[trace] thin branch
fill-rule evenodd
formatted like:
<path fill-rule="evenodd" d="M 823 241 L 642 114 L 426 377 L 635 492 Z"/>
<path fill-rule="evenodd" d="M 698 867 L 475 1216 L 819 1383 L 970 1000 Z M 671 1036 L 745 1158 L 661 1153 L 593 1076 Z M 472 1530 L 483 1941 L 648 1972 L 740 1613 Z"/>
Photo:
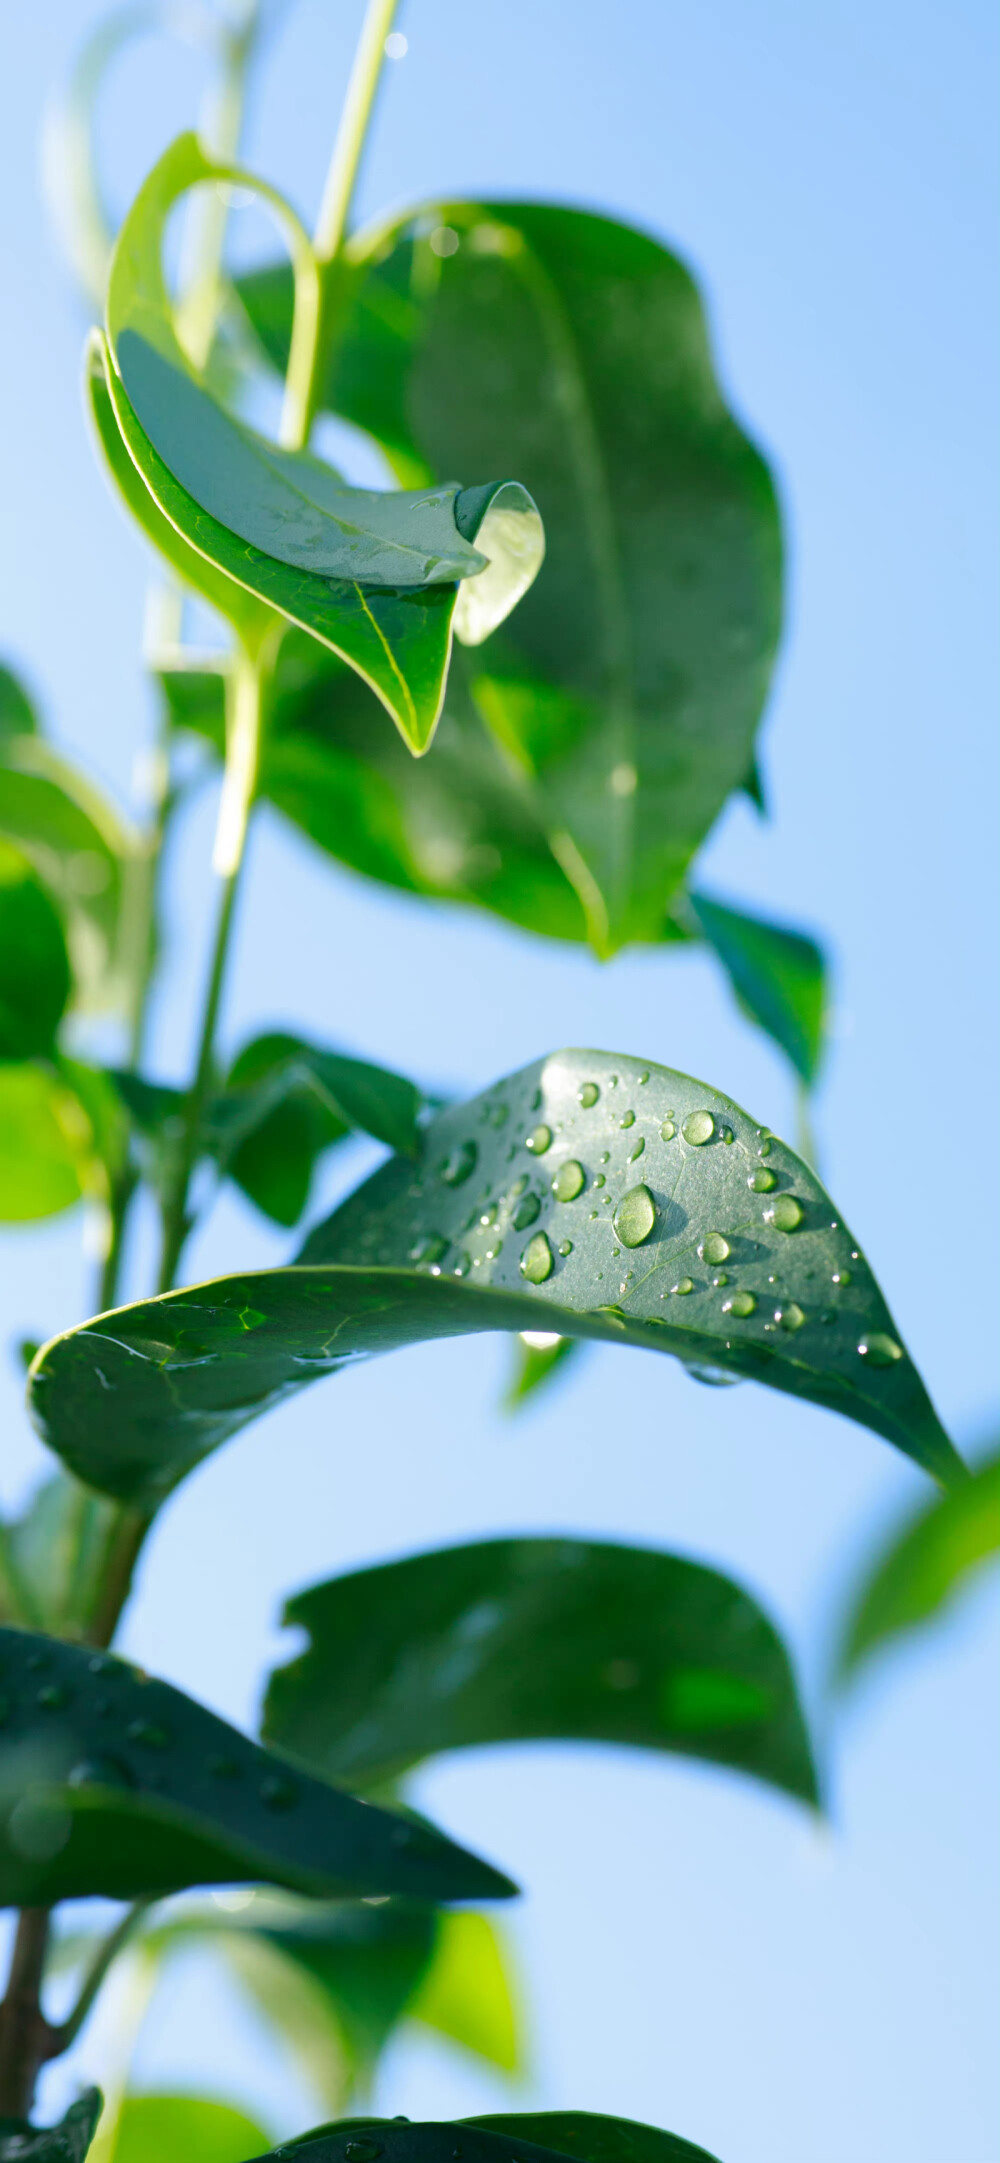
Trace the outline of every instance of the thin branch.
<path fill-rule="evenodd" d="M 150 1899 L 140 1899 L 132 1904 L 109 1934 L 100 1942 L 86 1971 L 75 2003 L 69 2015 L 53 2032 L 58 2041 L 49 2055 L 59 2055 L 70 2047 L 84 2024 L 111 1967 L 152 1903 Z"/>

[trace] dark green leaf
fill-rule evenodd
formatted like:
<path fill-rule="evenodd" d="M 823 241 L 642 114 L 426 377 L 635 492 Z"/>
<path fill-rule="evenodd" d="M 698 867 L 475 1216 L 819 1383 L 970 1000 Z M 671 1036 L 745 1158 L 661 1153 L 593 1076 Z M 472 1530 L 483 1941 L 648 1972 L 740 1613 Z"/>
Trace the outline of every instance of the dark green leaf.
<path fill-rule="evenodd" d="M 88 1484 L 145 1506 L 156 1504 L 189 1469 L 261 1411 L 346 1361 L 438 1336 L 538 1328 L 671 1352 L 703 1379 L 747 1377 L 841 1412 L 890 1440 L 946 1483 L 965 1476 L 863 1256 L 812 1170 L 729 1099 L 679 1073 L 602 1053 L 571 1051 L 536 1062 L 468 1104 L 443 1110 L 426 1133 L 423 1175 L 404 1159 L 390 1160 L 309 1238 L 295 1267 L 223 1278 L 128 1307 L 52 1340 L 37 1356 L 30 1385 L 33 1414 L 48 1444 Z"/>
<path fill-rule="evenodd" d="M 119 1659 L 20 1630 L 0 1629 L 0 1652 L 5 1716 L 0 1735 L 0 1905 L 35 1906 L 92 1894 L 127 1900 L 207 1883 L 264 1881 L 319 1895 L 406 1893 L 427 1899 L 495 1898 L 511 1892 L 510 1882 L 427 1826 L 376 1809 L 291 1767 L 164 1682 L 152 1681 Z"/>
<path fill-rule="evenodd" d="M 584 909 L 592 943 L 603 953 L 633 939 L 659 939 L 666 906 L 727 795 L 744 783 L 778 638 L 781 590 L 780 525 L 768 468 L 725 408 L 715 376 L 699 294 L 683 264 L 651 238 L 607 219 L 553 205 L 445 203 L 353 243 L 356 284 L 331 295 L 334 334 L 324 396 L 327 407 L 375 434 L 406 478 L 441 478 L 472 470 L 517 472 L 547 521 L 547 560 L 537 583 L 486 655 L 472 686 L 483 715 L 515 769 Z M 291 281 L 265 273 L 241 284 L 242 297 L 272 356 L 287 354 L 291 323 Z M 433 224 L 449 226 L 459 244 L 442 260 L 427 237 Z"/>
<path fill-rule="evenodd" d="M 805 1084 L 814 1082 L 822 1056 L 826 997 L 826 970 L 823 952 L 812 938 L 724 905 L 702 894 L 691 893 L 688 903 L 701 933 L 716 952 L 728 974 L 740 1006 L 780 1046 Z"/>
<path fill-rule="evenodd" d="M 529 1739 L 593 1740 L 677 1752 L 743 1770 L 811 1802 L 817 1799 L 816 1778 L 788 1659 L 778 1635 L 754 1601 L 731 1580 L 673 1555 L 594 1542 L 522 1538 L 455 1547 L 358 1572 L 299 1593 L 285 1607 L 285 1620 L 309 1632 L 309 1648 L 271 1678 L 263 1720 L 267 1738 L 335 1778 L 373 1788 L 443 1750 Z"/>
<path fill-rule="evenodd" d="M 415 1155 L 418 1145 L 417 1118 L 422 1098 L 413 1084 L 396 1073 L 276 1031 L 260 1036 L 244 1047 L 230 1070 L 224 1095 L 217 1099 L 212 1118 L 221 1144 L 228 1135 L 236 1145 L 258 1129 L 274 1107 L 293 1095 L 306 1094 L 328 1115 L 320 1147 L 351 1129 L 363 1131 L 403 1154 Z"/>
<path fill-rule="evenodd" d="M 51 2128 L 38 2128 L 22 2120 L 0 2120 L 0 2163 L 38 2163 L 82 2163 L 90 2147 L 102 2108 L 102 2096 L 96 2088 L 90 2088 L 70 2106 L 61 2122 Z"/>
<path fill-rule="evenodd" d="M 241 2110 L 216 2100 L 172 2093 L 168 2094 L 129 2094 L 123 2101 L 117 2122 L 109 2163 L 241 2163 L 259 2153 L 269 2135 Z"/>
<path fill-rule="evenodd" d="M 92 1141 L 91 1128 L 79 1100 L 51 1068 L 31 1062 L 0 1065 L 0 1222 L 31 1221 L 57 1213 L 78 1201 L 86 1186 Z"/>
<path fill-rule="evenodd" d="M 22 735 L 33 735 L 38 733 L 39 725 L 35 709 L 20 679 L 5 665 L 0 662 L 0 740 Z"/>
<path fill-rule="evenodd" d="M 512 1413 L 517 1411 L 555 1376 L 564 1372 L 568 1360 L 581 1350 L 580 1341 L 543 1332 L 535 1333 L 520 1333 L 514 1341 L 510 1373 L 503 1400 L 504 1409 Z"/>
<path fill-rule="evenodd" d="M 562 2111 L 526 2114 L 500 2114 L 446 2122 L 411 2122 L 356 2117 L 318 2128 L 282 2146 L 281 2153 L 306 2151 L 310 2163 L 397 2163 L 451 2163 L 458 2144 L 464 2163 L 539 2163 L 556 2155 L 578 2157 L 582 2163 L 718 2163 L 707 2151 L 660 2129 L 590 2113 Z"/>
<path fill-rule="evenodd" d="M 23 732 L 4 737 L 0 731 L 0 835 L 24 853 L 59 906 L 67 932 L 77 1004 L 100 1011 L 126 1002 L 137 962 L 135 897 L 146 870 L 139 840 L 107 798 L 39 736 Z"/>
<path fill-rule="evenodd" d="M 118 1511 L 108 1499 L 90 1492 L 60 1469 L 37 1489 L 21 1517 L 0 1526 L 0 1619 L 66 1637 L 83 1636 L 92 1619 L 105 1584 L 110 1544 L 118 1525 Z"/>
<path fill-rule="evenodd" d="M 26 1059 L 50 1053 L 70 992 L 70 968 L 61 918 L 44 886 L 36 877 L 27 858 L 11 844 L 0 840 L 0 1059 Z"/>
<path fill-rule="evenodd" d="M 851 1674 L 879 1648 L 924 1625 L 949 1607 L 980 1566 L 1000 1550 L 1000 1458 L 974 1470 L 972 1477 L 953 1493 L 934 1501 L 904 1528 L 882 1554 L 858 1593 L 845 1633 L 838 1664 L 842 1678 Z"/>

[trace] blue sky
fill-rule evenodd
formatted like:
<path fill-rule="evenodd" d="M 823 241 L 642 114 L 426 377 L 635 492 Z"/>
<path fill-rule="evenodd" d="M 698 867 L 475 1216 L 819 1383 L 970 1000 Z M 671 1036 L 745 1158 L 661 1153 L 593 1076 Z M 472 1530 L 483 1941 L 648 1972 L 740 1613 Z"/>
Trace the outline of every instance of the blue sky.
<path fill-rule="evenodd" d="M 412 0 L 399 17 L 410 51 L 389 71 L 361 191 L 362 212 L 438 192 L 540 195 L 603 208 L 667 238 L 702 278 L 728 394 L 778 467 L 790 537 L 790 623 L 762 741 L 772 820 L 734 804 L 703 851 L 705 884 L 820 931 L 835 957 L 836 1031 L 816 1116 L 826 1182 L 864 1243 L 946 1422 L 961 1444 L 984 1448 L 996 1416 L 995 575 L 997 329 L 993 254 L 995 17 L 982 0 L 944 11 L 921 0 L 598 7 L 595 0 Z M 819 1837 L 794 1809 L 725 1776 L 621 1754 L 535 1748 L 462 1757 L 424 1776 L 420 1799 L 452 1829 L 508 1866 L 528 1890 L 510 1924 L 533 2017 L 532 2076 L 513 2103 L 611 2110 L 666 2125 L 739 2163 L 997 2163 L 1000 2137 L 991 2055 L 996 2028 L 997 1589 L 983 1585 L 930 1642 L 887 1662 L 842 1712 L 823 1689 L 833 1630 L 861 1556 L 926 1490 L 919 1475 L 867 1432 L 760 1390 L 705 1391 L 650 1354 L 595 1352 L 557 1395 L 512 1427 L 495 1410 L 506 1346 L 486 1339 L 419 1350 L 335 1381 L 261 1423 L 189 1482 L 162 1519 L 126 1627 L 128 1649 L 234 1718 L 252 1719 L 285 1593 L 338 1569 L 463 1536 L 554 1528 L 658 1543 L 727 1567 L 766 1601 L 794 1645 L 830 1769 L 832 1829 Z M 630 954 L 610 967 L 455 912 L 413 908 L 338 874 L 264 817 L 257 831 L 224 1025 L 228 1043 L 258 1025 L 298 1026 L 427 1079 L 470 1090 L 561 1042 L 628 1050 L 705 1077 L 786 1133 L 794 1120 L 789 1080 L 699 954 Z M 152 712 L 137 653 L 147 562 L 98 475 L 80 417 L 81 316 L 48 237 L 36 173 L 42 102 L 100 11 L 87 0 L 53 0 L 8 21 L 4 191 L 9 329 L 1 352 L 7 552 L 0 596 L 0 644 L 32 677 L 55 732 L 125 795 Z M 254 100 L 247 154 L 309 214 L 317 202 L 359 9 L 297 0 Z M 142 2082 L 247 2097 L 280 2132 L 308 2116 L 300 2091 L 206 1969 L 190 1966 L 165 1992 L 137 2065 Z M 125 67 L 106 108 L 108 184 L 120 203 L 192 107 L 195 72 L 152 47 Z M 0 1250 L 5 1332 L 42 1335 L 79 1317 L 89 1294 L 74 1221 L 11 1236 Z M 192 814 L 171 867 L 175 926 L 154 1051 L 164 1077 L 185 1071 L 188 999 L 203 948 L 211 806 Z M 499 2082 L 428 2045 L 394 2051 L 380 2100 L 388 2111 L 438 2116 L 505 2106 Z M 282 1242 L 234 1201 L 221 1204 L 190 1258 L 198 1274 L 282 1259 Z M 6 1363 L 4 1494 L 23 1493 L 41 1467 Z"/>

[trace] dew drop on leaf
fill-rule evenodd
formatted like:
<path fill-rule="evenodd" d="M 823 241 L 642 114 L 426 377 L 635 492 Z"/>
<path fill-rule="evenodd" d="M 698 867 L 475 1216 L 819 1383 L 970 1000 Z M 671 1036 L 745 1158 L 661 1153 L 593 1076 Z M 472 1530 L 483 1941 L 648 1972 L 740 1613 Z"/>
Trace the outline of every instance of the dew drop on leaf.
<path fill-rule="evenodd" d="M 784 1233 L 793 1233 L 803 1222 L 803 1208 L 795 1196 L 782 1192 L 765 1211 L 765 1221 Z"/>
<path fill-rule="evenodd" d="M 530 1240 L 521 1257 L 519 1266 L 522 1274 L 530 1283 L 539 1285 L 545 1282 L 551 1274 L 554 1266 L 554 1258 L 548 1239 L 544 1233 L 538 1233 Z"/>
<path fill-rule="evenodd" d="M 849 1285 L 851 1281 L 851 1272 L 845 1269 L 841 1269 L 833 1273 L 831 1281 L 836 1285 L 841 1287 L 845 1287 Z"/>
<path fill-rule="evenodd" d="M 752 1192 L 760 1194 L 770 1192 L 777 1183 L 776 1174 L 768 1168 L 760 1167 L 748 1176 L 747 1185 Z"/>
<path fill-rule="evenodd" d="M 634 1125 L 635 1121 L 635 1111 L 630 1109 L 625 1112 L 620 1119 L 619 1124 L 622 1129 L 627 1129 Z"/>
<path fill-rule="evenodd" d="M 634 1162 L 638 1160 L 644 1152 L 645 1146 L 644 1138 L 640 1137 L 633 1146 L 628 1155 L 628 1162 Z"/>
<path fill-rule="evenodd" d="M 792 1332 L 796 1331 L 802 1327 L 806 1320 L 806 1316 L 801 1307 L 795 1301 L 790 1301 L 780 1308 L 775 1310 L 775 1319 L 786 1330 Z"/>
<path fill-rule="evenodd" d="M 901 1347 L 884 1332 L 869 1332 L 858 1344 L 858 1352 L 870 1366 L 881 1368 L 889 1367 L 904 1356 Z"/>
<path fill-rule="evenodd" d="M 581 1086 L 578 1092 L 578 1101 L 583 1108 L 590 1109 L 598 1102 L 600 1093 L 598 1085 L 592 1081 L 588 1081 Z"/>
<path fill-rule="evenodd" d="M 539 1155 L 544 1154 L 552 1144 L 552 1131 L 546 1124 L 540 1124 L 526 1137 L 525 1146 L 532 1154 Z"/>
<path fill-rule="evenodd" d="M 753 1314 L 758 1303 L 753 1293 L 741 1289 L 733 1293 L 723 1304 L 722 1311 L 727 1314 L 732 1314 L 739 1319 L 745 1319 Z"/>
<path fill-rule="evenodd" d="M 427 1266 L 439 1262 L 447 1251 L 449 1242 L 444 1236 L 436 1232 L 430 1232 L 419 1239 L 410 1250 L 410 1260 L 419 1265 Z"/>
<path fill-rule="evenodd" d="M 683 1122 L 681 1130 L 684 1139 L 693 1146 L 702 1146 L 711 1139 L 715 1131 L 715 1125 L 712 1113 L 700 1108 L 688 1115 Z"/>
<path fill-rule="evenodd" d="M 552 1189 L 557 1201 L 567 1203 L 575 1199 L 583 1189 L 585 1182 L 585 1172 L 580 1163 L 573 1159 L 568 1159 L 559 1168 L 552 1182 Z"/>
<path fill-rule="evenodd" d="M 469 1138 L 457 1145 L 442 1162 L 439 1168 L 439 1173 L 443 1182 L 450 1187 L 458 1187 L 470 1177 L 478 1161 L 478 1148 L 474 1139 Z"/>
<path fill-rule="evenodd" d="M 663 1122 L 660 1129 L 660 1138 L 666 1142 L 674 1138 L 676 1131 L 676 1126 L 673 1120 L 668 1117 Z"/>
<path fill-rule="evenodd" d="M 729 1242 L 721 1233 L 712 1232 L 706 1235 L 699 1248 L 700 1257 L 709 1264 L 718 1265 L 728 1259 L 731 1251 Z"/>
<path fill-rule="evenodd" d="M 656 1210 L 652 1195 L 644 1184 L 640 1184 L 626 1192 L 619 1203 L 613 1219 L 615 1231 L 622 1244 L 630 1248 L 637 1247 L 647 1239 L 655 1224 Z"/>
<path fill-rule="evenodd" d="M 539 1198 L 534 1192 L 527 1192 L 519 1201 L 513 1215 L 513 1225 L 516 1230 L 524 1230 L 538 1218 L 542 1206 Z"/>
<path fill-rule="evenodd" d="M 672 1287 L 672 1291 L 679 1296 L 686 1296 L 694 1291 L 694 1281 L 689 1277 L 683 1277 Z"/>
<path fill-rule="evenodd" d="M 559 1255 L 565 1258 L 573 1251 L 573 1243 L 568 1239 L 560 1242 L 558 1248 Z"/>

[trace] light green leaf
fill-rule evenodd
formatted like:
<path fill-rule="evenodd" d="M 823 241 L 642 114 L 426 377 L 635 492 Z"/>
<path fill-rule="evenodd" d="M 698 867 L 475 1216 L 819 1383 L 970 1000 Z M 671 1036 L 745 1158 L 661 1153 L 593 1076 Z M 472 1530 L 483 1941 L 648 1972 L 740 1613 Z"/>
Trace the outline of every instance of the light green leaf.
<path fill-rule="evenodd" d="M 970 1479 L 953 1493 L 932 1502 L 891 1541 L 858 1591 L 840 1649 L 838 1664 L 841 1679 L 849 1677 L 878 1650 L 929 1623 L 948 1610 L 982 1565 L 1000 1550 L 1000 1458 L 995 1458 L 974 1470 Z"/>
<path fill-rule="evenodd" d="M 502 1405 L 507 1412 L 515 1413 L 555 1376 L 563 1374 L 568 1361 L 581 1350 L 580 1341 L 544 1332 L 521 1333 L 513 1342 L 513 1355 Z"/>
<path fill-rule="evenodd" d="M 78 1201 L 88 1185 L 92 1154 L 92 1130 L 77 1097 L 51 1068 L 36 1062 L 0 1064 L 0 1222 L 27 1222 L 58 1213 Z"/>
<path fill-rule="evenodd" d="M 549 204 L 430 204 L 353 241 L 349 253 L 356 281 L 331 293 L 332 334 L 324 403 L 378 438 L 400 474 L 429 480 L 471 470 L 517 472 L 540 506 L 547 525 L 547 558 L 540 577 L 473 677 L 473 694 L 577 892 L 597 951 L 659 937 L 667 906 L 726 797 L 744 783 L 779 636 L 782 546 L 774 490 L 766 465 L 726 409 L 714 371 L 700 298 L 686 267 L 652 238 L 611 220 Z M 291 287 L 280 271 L 242 279 L 240 295 L 271 356 L 280 362 L 289 349 Z M 442 225 L 455 235 L 453 252 L 439 256 L 429 235 Z"/>
<path fill-rule="evenodd" d="M 965 1476 L 862 1254 L 812 1170 L 729 1099 L 684 1075 L 604 1053 L 572 1051 L 535 1062 L 470 1103 L 441 1112 L 426 1132 L 423 1172 L 404 1159 L 390 1160 L 310 1237 L 293 1267 L 226 1277 L 117 1310 L 50 1341 L 33 1363 L 29 1388 L 33 1415 L 49 1446 L 89 1485 L 145 1506 L 157 1503 L 186 1472 L 256 1415 L 347 1361 L 432 1338 L 489 1330 L 545 1329 L 673 1353 L 703 1379 L 747 1377 L 841 1412 L 883 1435 L 945 1482 Z"/>
<path fill-rule="evenodd" d="M 779 1045 L 806 1086 L 815 1081 L 823 1050 L 826 997 L 826 970 L 823 952 L 811 937 L 727 906 L 699 893 L 691 893 L 687 902 L 700 931 L 722 961 L 742 1010 Z"/>
<path fill-rule="evenodd" d="M 719 2163 L 707 2151 L 660 2129 L 590 2113 L 562 2111 L 548 2113 L 500 2114 L 446 2122 L 415 2122 L 355 2117 L 316 2128 L 281 2146 L 280 2154 L 307 2149 L 310 2163 L 375 2163 L 375 2147 L 383 2163 L 450 2163 L 459 2144 L 465 2163 L 543 2163 L 543 2158 L 574 2156 L 584 2163 Z"/>
<path fill-rule="evenodd" d="M 215 2100 L 172 2093 L 168 2094 L 128 2094 L 122 2103 L 109 2163 L 245 2163 L 267 2146 L 268 2134 L 242 2110 Z"/>
<path fill-rule="evenodd" d="M 0 2163 L 38 2163 L 82 2163 L 89 2150 L 102 2108 L 102 2096 L 96 2088 L 86 2090 L 69 2108 L 61 2122 L 49 2128 L 35 2127 L 22 2120 L 0 2119 Z"/>
<path fill-rule="evenodd" d="M 331 1776 L 371 1790 L 439 1751 L 530 1739 L 584 1739 L 676 1752 L 746 1771 L 810 1802 L 817 1800 L 816 1776 L 789 1662 L 777 1633 L 753 1600 L 729 1579 L 675 1556 L 594 1541 L 522 1539 L 485 1542 L 427 1553 L 329 1581 L 291 1598 L 284 1619 L 307 1629 L 308 1649 L 270 1678 L 263 1723 L 268 1739 Z"/>
<path fill-rule="evenodd" d="M 0 834 L 22 851 L 58 903 L 66 927 L 77 1005 L 100 1012 L 126 1003 L 137 964 L 135 895 L 145 870 L 140 839 L 98 789 L 39 737 L 25 733 L 0 739 Z"/>
<path fill-rule="evenodd" d="M 20 679 L 5 665 L 0 662 L 0 742 L 16 736 L 38 734 L 39 725 L 35 709 Z"/>
<path fill-rule="evenodd" d="M 120 1660 L 19 1629 L 0 1629 L 6 1715 L 0 1735 L 0 1905 L 37 1906 L 92 1894 L 130 1900 L 208 1883 L 264 1881 L 319 1895 L 406 1893 L 429 1899 L 501 1897 L 513 1890 L 507 1880 L 429 1827 L 367 1805 L 291 1767 L 167 1684 L 152 1680 Z"/>
<path fill-rule="evenodd" d="M 0 1525 L 0 1620 L 70 1638 L 85 1636 L 92 1621 L 106 1581 L 110 1545 L 118 1526 L 118 1511 L 107 1498 L 92 1493 L 60 1469 L 37 1489 L 20 1518 Z"/>
<path fill-rule="evenodd" d="M 518 2015 L 507 1947 L 493 1923 L 483 1915 L 465 1911 L 439 1915 L 433 1956 L 423 1978 L 407 2008 L 407 2017 L 437 2032 L 503 2072 L 513 2074 L 520 2070 L 522 2055 Z"/>
<path fill-rule="evenodd" d="M 50 1053 L 70 992 L 70 968 L 61 918 L 42 882 L 36 877 L 27 858 L 11 844 L 0 840 L 0 1059 L 25 1059 Z"/>

